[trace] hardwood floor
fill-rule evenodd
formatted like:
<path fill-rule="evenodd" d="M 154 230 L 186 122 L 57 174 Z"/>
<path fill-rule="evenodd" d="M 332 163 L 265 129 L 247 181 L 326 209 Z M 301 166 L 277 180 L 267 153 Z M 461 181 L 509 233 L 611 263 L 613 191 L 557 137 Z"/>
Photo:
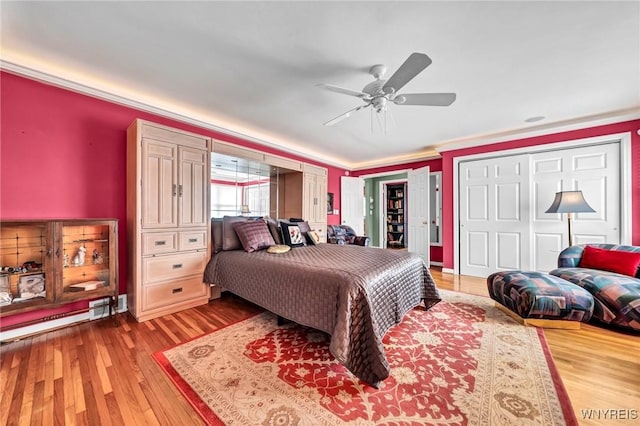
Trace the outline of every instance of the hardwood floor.
<path fill-rule="evenodd" d="M 555 363 L 571 401 L 575 413 L 580 425 L 595 426 L 633 425 L 640 424 L 640 335 L 634 335 L 582 323 L 581 330 L 567 330 L 545 329 L 545 335 Z M 432 270 L 432 274 L 438 283 L 439 288 L 454 290 L 488 297 L 485 278 L 451 275 Z M 618 410 L 615 414 L 605 410 Z"/>
<path fill-rule="evenodd" d="M 114 327 L 112 321 L 94 321 L 4 344 L 0 348 L 0 382 L 2 389 L 0 400 L 0 424 L 7 425 L 87 424 L 92 425 L 175 425 L 202 424 L 200 418 L 150 357 L 153 353 L 224 326 L 261 311 L 258 307 L 226 293 L 222 298 L 203 306 L 139 324 L 129 314 L 119 314 L 119 327 Z M 558 370 L 571 399 L 576 416 L 582 425 L 632 425 L 640 421 L 640 337 L 587 325 L 580 330 L 546 330 L 545 334 Z M 433 274 L 440 288 L 487 296 L 485 279 L 455 276 L 432 270 Z M 605 410 L 616 410 L 617 420 L 604 419 Z M 591 416 L 600 415 L 600 419 L 583 419 L 582 410 L 592 410 Z"/>

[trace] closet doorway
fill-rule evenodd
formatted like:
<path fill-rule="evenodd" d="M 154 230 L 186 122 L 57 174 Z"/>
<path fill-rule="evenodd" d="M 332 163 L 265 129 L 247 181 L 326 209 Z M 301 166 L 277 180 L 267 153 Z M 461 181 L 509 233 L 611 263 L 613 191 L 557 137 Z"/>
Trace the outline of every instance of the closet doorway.
<path fill-rule="evenodd" d="M 365 225 L 366 235 L 370 237 L 372 247 L 387 248 L 389 240 L 388 235 L 389 224 L 396 232 L 393 239 L 398 246 L 400 241 L 399 235 L 403 234 L 402 245 L 407 249 L 420 255 L 428 266 L 430 262 L 430 248 L 431 244 L 430 235 L 430 209 L 432 200 L 440 196 L 440 190 L 431 195 L 431 190 L 436 188 L 430 185 L 431 175 L 428 166 L 424 168 L 361 176 L 365 183 Z M 387 207 L 390 201 L 395 203 L 402 201 L 404 207 L 396 207 L 393 216 L 389 214 Z M 392 199 L 387 197 L 387 183 L 390 187 L 394 185 L 405 185 L 398 193 L 399 186 L 394 189 Z M 392 217 L 393 224 L 388 223 L 388 216 Z M 399 215 L 403 216 L 401 221 L 397 220 Z M 397 226 L 402 226 L 402 231 L 398 230 Z"/>
<path fill-rule="evenodd" d="M 407 180 L 400 181 L 388 181 L 379 182 L 380 187 L 379 191 L 380 195 L 380 207 L 381 215 L 379 235 L 381 236 L 381 247 L 391 249 L 404 249 L 408 248 L 408 244 L 407 233 L 408 229 L 407 225 L 408 221 L 407 198 L 408 193 Z"/>

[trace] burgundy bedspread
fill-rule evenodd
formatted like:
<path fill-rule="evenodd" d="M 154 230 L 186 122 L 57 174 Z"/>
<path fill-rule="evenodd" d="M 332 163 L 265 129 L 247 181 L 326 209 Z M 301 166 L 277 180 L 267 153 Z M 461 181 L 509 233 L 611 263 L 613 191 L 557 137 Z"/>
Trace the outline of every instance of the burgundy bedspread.
<path fill-rule="evenodd" d="M 401 322 L 404 315 L 423 300 L 427 310 L 440 301 L 438 289 L 422 259 L 414 253 L 357 246 L 321 245 L 295 248 L 285 254 L 271 254 L 264 251 L 249 253 L 242 251 L 223 251 L 213 256 L 205 269 L 204 282 L 218 285 L 276 314 L 300 324 L 331 334 L 330 351 L 346 368 L 363 381 L 376 386 L 389 375 L 389 367 L 381 340 L 389 328 Z"/>

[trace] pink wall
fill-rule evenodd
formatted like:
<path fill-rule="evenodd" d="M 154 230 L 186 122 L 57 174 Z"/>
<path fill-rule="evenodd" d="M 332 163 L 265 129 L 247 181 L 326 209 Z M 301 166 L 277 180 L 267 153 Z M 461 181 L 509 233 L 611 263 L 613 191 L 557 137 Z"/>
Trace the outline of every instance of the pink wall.
<path fill-rule="evenodd" d="M 457 157 L 489 152 L 568 141 L 617 133 L 631 132 L 632 140 L 632 244 L 640 246 L 640 136 L 636 133 L 640 126 L 640 120 L 635 120 L 620 123 L 546 135 L 451 151 L 443 152 L 442 159 L 395 165 L 355 171 L 352 175 L 357 176 L 398 170 L 428 166 L 434 171 L 443 171 L 443 247 L 431 247 L 431 255 L 433 260 L 441 259 L 445 268 L 453 268 L 454 264 L 453 217 L 453 161 Z M 433 249 L 439 249 L 439 253 Z"/>
<path fill-rule="evenodd" d="M 38 82 L 5 72 L 0 72 L 0 112 L 1 124 L 0 139 L 0 219 L 46 218 L 119 218 L 119 273 L 121 294 L 126 292 L 127 272 L 126 221 L 126 129 L 137 117 L 219 139 L 328 168 L 328 191 L 336 194 L 336 208 L 340 208 L 340 178 L 346 171 L 237 138 L 229 136 Z M 2 319 L 2 325 L 6 326 L 30 319 L 39 318 L 70 309 L 66 308 L 13 315 Z M 329 223 L 339 224 L 339 216 L 329 216 Z"/>

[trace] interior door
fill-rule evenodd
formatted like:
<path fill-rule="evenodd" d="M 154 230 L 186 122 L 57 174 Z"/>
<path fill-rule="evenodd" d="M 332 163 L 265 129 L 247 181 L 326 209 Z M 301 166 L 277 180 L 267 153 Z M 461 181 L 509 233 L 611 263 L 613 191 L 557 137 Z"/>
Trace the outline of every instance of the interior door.
<path fill-rule="evenodd" d="M 579 213 L 573 215 L 572 222 L 574 237 L 574 244 L 593 243 L 619 243 L 621 238 L 620 229 L 620 182 L 619 153 L 620 147 L 617 142 L 599 145 L 537 153 L 532 155 L 533 214 L 532 221 L 532 269 L 538 271 L 547 271 L 556 268 L 558 253 L 568 245 L 567 214 L 550 214 L 545 212 L 552 203 L 555 193 L 559 191 L 581 190 L 587 203 L 594 209 L 595 213 Z"/>
<path fill-rule="evenodd" d="M 460 240 L 460 274 L 485 277 L 496 271 L 512 269 L 530 269 L 530 235 L 529 174 L 529 156 L 524 154 L 513 156 L 472 161 L 461 163 L 459 169 L 460 226 L 459 230 Z"/>
<path fill-rule="evenodd" d="M 358 235 L 364 235 L 364 219 L 365 215 L 364 204 L 364 179 L 357 177 L 341 176 L 341 223 L 351 226 Z"/>
<path fill-rule="evenodd" d="M 419 254 L 423 259 L 427 267 L 430 263 L 430 230 L 429 213 L 430 205 L 429 192 L 430 172 L 429 167 L 419 168 L 408 172 L 407 190 L 408 194 L 407 201 L 408 221 L 406 225 L 408 229 L 407 237 L 408 241 L 408 250 Z"/>

